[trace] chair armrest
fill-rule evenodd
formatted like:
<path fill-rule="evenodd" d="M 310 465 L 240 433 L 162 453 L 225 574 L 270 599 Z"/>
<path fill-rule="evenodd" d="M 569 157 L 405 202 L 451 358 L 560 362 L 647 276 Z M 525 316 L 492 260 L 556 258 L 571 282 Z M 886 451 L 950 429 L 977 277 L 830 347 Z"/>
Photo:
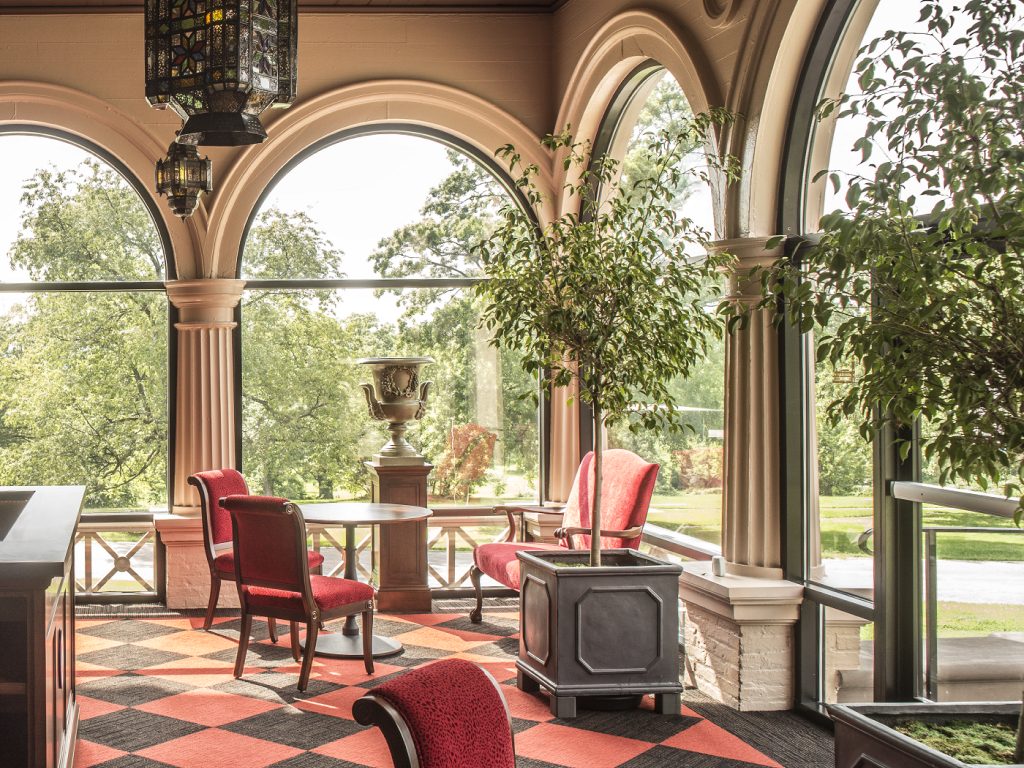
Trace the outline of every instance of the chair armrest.
<path fill-rule="evenodd" d="M 635 538 L 642 535 L 643 526 L 639 526 L 624 530 L 609 530 L 601 529 L 598 534 L 603 537 L 613 537 L 625 539 Z M 572 536 L 577 535 L 592 535 L 591 529 L 579 527 L 566 527 L 555 530 L 555 536 L 560 539 L 567 539 Z"/>
<path fill-rule="evenodd" d="M 544 514 L 553 514 L 562 515 L 564 507 L 546 507 L 538 505 L 494 505 L 494 511 L 504 511 L 508 519 L 508 528 L 509 532 L 503 541 L 509 542 L 514 541 L 516 537 L 517 526 L 515 520 L 515 515 L 519 512 L 521 521 L 521 514 L 525 512 L 534 512 Z M 520 537 L 526 536 L 524 532 Z"/>

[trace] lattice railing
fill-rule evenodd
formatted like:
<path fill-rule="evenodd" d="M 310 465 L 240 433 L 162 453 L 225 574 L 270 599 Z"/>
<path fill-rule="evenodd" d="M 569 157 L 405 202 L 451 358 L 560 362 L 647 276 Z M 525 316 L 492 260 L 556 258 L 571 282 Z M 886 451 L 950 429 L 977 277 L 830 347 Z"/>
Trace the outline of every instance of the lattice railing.
<path fill-rule="evenodd" d="M 76 551 L 75 585 L 78 598 L 120 600 L 127 596 L 137 599 L 158 599 L 161 583 L 161 565 L 152 515 L 134 513 L 84 514 L 78 527 L 75 543 Z"/>
<path fill-rule="evenodd" d="M 345 529 L 342 527 L 307 524 L 307 531 L 311 540 L 310 545 L 313 550 L 324 555 L 325 559 L 323 569 L 324 575 L 335 576 L 342 576 L 345 568 Z M 368 527 L 356 527 L 356 558 L 357 572 L 362 580 L 373 581 L 373 564 L 376 560 L 374 528 Z"/>
<path fill-rule="evenodd" d="M 482 543 L 505 540 L 509 531 L 507 517 L 503 511 L 482 507 L 431 507 L 432 515 L 428 521 L 428 566 L 432 589 L 449 590 L 470 587 L 469 575 L 472 564 L 472 550 Z"/>

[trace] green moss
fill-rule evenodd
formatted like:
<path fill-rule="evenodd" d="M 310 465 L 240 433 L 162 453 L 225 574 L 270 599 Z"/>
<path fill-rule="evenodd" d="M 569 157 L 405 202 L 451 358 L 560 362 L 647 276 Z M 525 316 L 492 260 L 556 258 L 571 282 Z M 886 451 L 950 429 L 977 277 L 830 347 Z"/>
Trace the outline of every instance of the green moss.
<path fill-rule="evenodd" d="M 1015 727 L 1005 723 L 984 723 L 965 721 L 953 721 L 941 723 L 907 720 L 891 723 L 894 729 L 937 750 L 968 764 L 1012 764 L 1015 745 Z"/>

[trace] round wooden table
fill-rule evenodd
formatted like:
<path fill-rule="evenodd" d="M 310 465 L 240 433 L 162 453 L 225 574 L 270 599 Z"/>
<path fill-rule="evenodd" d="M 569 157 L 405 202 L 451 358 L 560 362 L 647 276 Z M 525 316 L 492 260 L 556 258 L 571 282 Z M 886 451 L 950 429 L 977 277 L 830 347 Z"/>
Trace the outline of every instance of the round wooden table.
<path fill-rule="evenodd" d="M 356 556 L 355 527 L 362 525 L 387 525 L 419 520 L 429 517 L 431 513 L 427 508 L 415 506 L 383 503 L 333 503 L 311 504 L 300 507 L 306 523 L 329 526 L 343 526 L 345 530 L 345 561 L 344 578 L 358 581 Z M 363 658 L 362 639 L 354 615 L 349 615 L 340 633 L 320 633 L 317 639 L 315 654 L 339 658 Z M 373 635 L 373 658 L 387 657 L 399 653 L 402 649 L 402 644 L 389 638 Z"/>

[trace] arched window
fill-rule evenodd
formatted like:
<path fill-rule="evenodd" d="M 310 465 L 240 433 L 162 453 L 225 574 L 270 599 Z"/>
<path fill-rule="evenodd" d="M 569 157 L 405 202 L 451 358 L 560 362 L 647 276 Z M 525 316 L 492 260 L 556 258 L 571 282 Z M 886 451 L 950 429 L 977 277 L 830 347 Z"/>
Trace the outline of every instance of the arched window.
<path fill-rule="evenodd" d="M 721 539 L 721 526 L 724 375 L 724 340 L 715 340 L 707 361 L 688 378 L 672 382 L 673 392 L 692 429 L 677 433 L 648 431 L 632 432 L 625 425 L 612 428 L 608 434 L 608 446 L 626 448 L 662 465 L 649 521 L 718 544 Z M 595 155 L 606 153 L 621 161 L 623 182 L 643 175 L 644 154 L 639 150 L 650 133 L 673 128 L 693 116 L 684 92 L 672 74 L 653 61 L 636 69 L 623 83 L 608 110 L 595 143 Z M 673 205 L 714 237 L 715 221 L 711 190 L 695 176 L 682 174 Z M 705 163 L 704 146 L 695 146 L 683 162 L 696 166 Z M 707 311 L 712 312 L 717 304 L 717 295 L 709 285 Z"/>
<path fill-rule="evenodd" d="M 859 374 L 855 360 L 835 366 L 814 359 L 813 346 L 789 330 L 786 343 L 802 353 L 787 356 L 793 363 L 785 372 L 785 389 L 803 392 L 803 424 L 788 422 L 787 434 L 804 445 L 790 445 L 788 455 L 805 455 L 806 465 L 788 467 L 787 488 L 802 488 L 790 496 L 787 560 L 790 578 L 807 580 L 800 687 L 806 705 L 826 701 L 871 700 L 876 694 L 903 700 L 919 695 L 964 700 L 974 697 L 968 687 L 942 684 L 945 638 L 986 635 L 992 615 L 1009 615 L 1015 608 L 989 584 L 998 541 L 1011 537 L 973 535 L 961 530 L 937 530 L 960 526 L 1009 527 L 1011 522 L 896 500 L 889 491 L 892 480 L 937 480 L 934 468 L 921 455 L 918 435 L 929 428 L 926 423 L 906 428 L 910 454 L 900 454 L 892 435 L 884 433 L 869 445 L 858 432 L 855 418 L 837 421 L 824 418 L 826 404 L 841 398 Z M 819 24 L 816 47 L 809 56 L 794 114 L 783 194 L 782 230 L 798 234 L 812 247 L 818 220 L 825 212 L 848 210 L 845 181 L 853 175 L 874 176 L 874 166 L 888 159 L 885 138 L 868 157 L 863 148 L 866 121 L 856 116 L 816 120 L 814 107 L 822 96 L 863 90 L 852 71 L 856 61 L 884 56 L 884 45 L 872 52 L 861 47 L 890 30 L 906 33 L 929 51 L 971 32 L 955 23 L 946 35 L 932 35 L 922 17 L 920 4 L 888 0 L 852 1 L 830 5 Z M 835 174 L 835 185 L 811 181 L 823 169 Z M 936 198 L 922 196 L 920 213 L 928 213 Z M 973 659 L 981 663 L 986 652 L 978 645 Z M 946 11 L 962 5 L 950 0 L 941 4 Z M 887 77 L 885 66 L 877 66 L 874 76 Z M 870 308 L 850 306 L 845 311 L 868 312 Z M 880 101 L 873 109 L 894 109 Z"/>
<path fill-rule="evenodd" d="M 168 306 L 164 290 L 167 238 L 140 192 L 141 188 L 114 159 L 89 143 L 60 134 L 12 127 L 0 131 L 0 163 L 5 169 L 0 195 L 0 485 L 85 485 L 88 509 L 141 509 L 167 505 L 168 433 Z"/>
<path fill-rule="evenodd" d="M 369 489 L 363 462 L 379 451 L 387 437 L 382 424 L 369 418 L 359 383 L 369 380 L 369 371 L 353 362 L 363 356 L 431 356 L 436 361 L 422 372 L 434 384 L 423 420 L 410 425 L 409 441 L 436 466 L 431 478 L 431 504 L 489 504 L 506 499 L 538 500 L 539 456 L 537 407 L 526 395 L 536 394 L 537 383 L 522 371 L 516 355 L 497 351 L 478 324 L 479 308 L 470 289 L 483 275 L 473 247 L 490 232 L 500 208 L 512 199 L 494 170 L 468 147 L 440 134 L 397 125 L 331 136 L 296 159 L 273 184 L 254 214 L 241 258 L 241 276 L 250 282 L 242 307 L 242 381 L 243 462 L 253 488 L 298 499 L 363 497 Z"/>

